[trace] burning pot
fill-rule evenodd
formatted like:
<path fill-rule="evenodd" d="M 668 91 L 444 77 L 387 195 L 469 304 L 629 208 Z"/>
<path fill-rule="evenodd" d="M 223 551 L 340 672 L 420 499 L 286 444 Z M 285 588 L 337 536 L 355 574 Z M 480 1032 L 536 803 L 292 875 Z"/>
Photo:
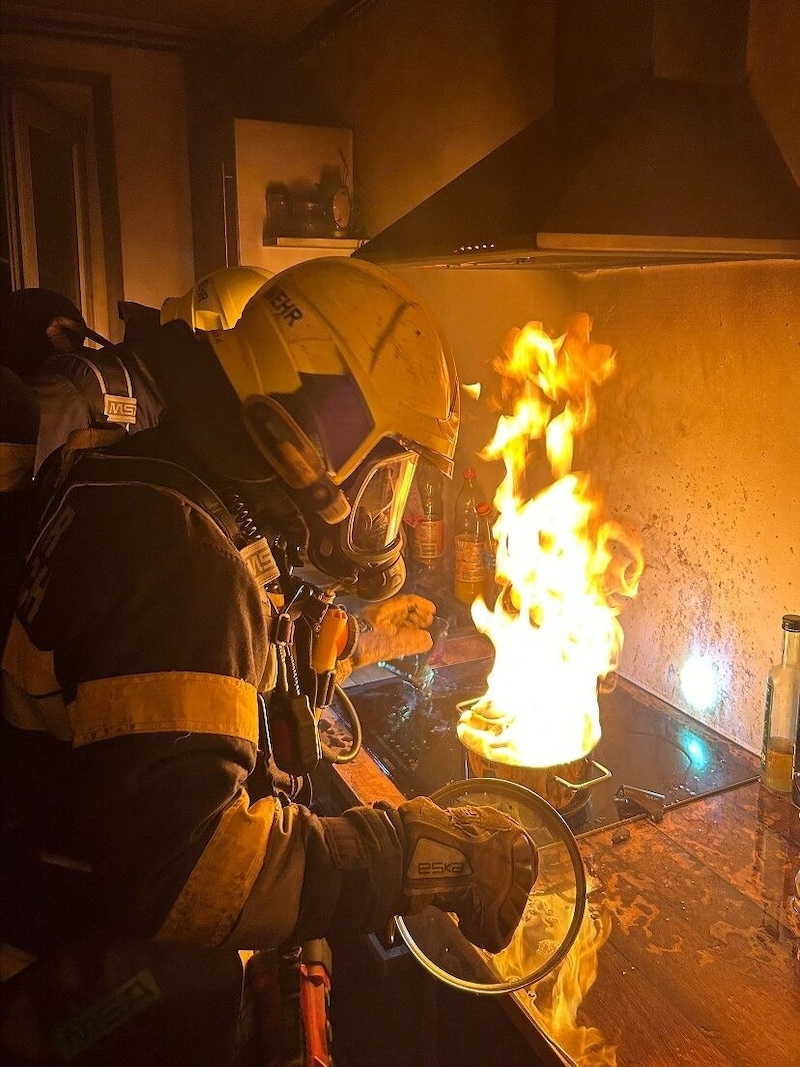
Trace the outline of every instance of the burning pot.
<path fill-rule="evenodd" d="M 514 782 L 524 786 L 545 800 L 563 816 L 568 818 L 583 810 L 588 801 L 592 787 L 611 777 L 611 771 L 594 760 L 590 754 L 569 762 L 547 767 L 533 767 L 510 764 L 492 760 L 461 742 L 465 752 L 466 770 L 469 777 L 498 779 Z M 474 699 L 457 703 L 459 713 L 469 711 L 478 701 Z"/>

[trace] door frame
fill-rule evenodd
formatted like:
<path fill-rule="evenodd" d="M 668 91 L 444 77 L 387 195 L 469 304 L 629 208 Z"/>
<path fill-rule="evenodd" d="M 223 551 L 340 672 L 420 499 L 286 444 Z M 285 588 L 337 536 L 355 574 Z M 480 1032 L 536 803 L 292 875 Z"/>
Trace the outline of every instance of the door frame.
<path fill-rule="evenodd" d="M 88 324 L 99 333 L 117 341 L 121 336 L 118 307 L 123 292 L 119 213 L 114 162 L 110 85 L 105 77 L 59 69 L 13 69 L 3 71 L 2 87 L 3 109 L 2 138 L 3 173 L 12 283 L 15 287 L 39 285 L 29 147 L 28 140 L 30 127 L 40 128 L 72 143 L 81 310 Z"/>

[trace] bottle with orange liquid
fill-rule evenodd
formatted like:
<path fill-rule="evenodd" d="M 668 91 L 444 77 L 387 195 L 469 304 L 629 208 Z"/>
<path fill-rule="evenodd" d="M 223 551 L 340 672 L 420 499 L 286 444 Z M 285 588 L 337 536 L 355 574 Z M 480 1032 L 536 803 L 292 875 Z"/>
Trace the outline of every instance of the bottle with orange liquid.
<path fill-rule="evenodd" d="M 798 723 L 798 705 L 800 701 L 800 615 L 786 614 L 782 619 L 783 643 L 781 662 L 770 669 L 767 676 L 765 707 L 764 739 L 762 750 L 762 783 L 769 788 L 782 793 L 790 793 L 792 786 L 792 774 Z"/>
<path fill-rule="evenodd" d="M 457 600 L 470 605 L 477 595 L 484 591 L 484 543 L 483 532 L 486 526 L 478 512 L 478 505 L 483 499 L 483 493 L 478 483 L 475 470 L 468 466 L 463 473 L 463 481 L 456 498 L 453 529 L 454 543 L 454 581 L 453 590 Z"/>

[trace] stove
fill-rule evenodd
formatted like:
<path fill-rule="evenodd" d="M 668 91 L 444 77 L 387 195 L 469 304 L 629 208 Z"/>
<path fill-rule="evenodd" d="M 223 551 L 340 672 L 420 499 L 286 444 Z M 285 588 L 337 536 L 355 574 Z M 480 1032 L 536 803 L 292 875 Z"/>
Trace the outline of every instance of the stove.
<path fill-rule="evenodd" d="M 612 773 L 583 794 L 576 794 L 577 805 L 570 803 L 562 812 L 576 837 L 647 814 L 659 819 L 665 809 L 758 779 L 758 758 L 694 719 L 621 678 L 612 692 L 599 696 L 602 736 L 591 757 Z M 483 695 L 492 659 L 486 658 L 475 661 L 445 664 L 428 673 L 422 684 L 400 674 L 349 686 L 347 692 L 361 718 L 365 747 L 404 796 L 430 795 L 440 787 L 468 776 L 463 748 L 456 735 L 457 702 Z"/>

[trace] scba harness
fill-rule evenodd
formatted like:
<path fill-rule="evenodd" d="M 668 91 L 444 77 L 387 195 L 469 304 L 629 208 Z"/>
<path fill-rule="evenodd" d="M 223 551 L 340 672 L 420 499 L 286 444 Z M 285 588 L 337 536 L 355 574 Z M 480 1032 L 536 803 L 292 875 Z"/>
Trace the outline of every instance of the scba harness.
<path fill-rule="evenodd" d="M 42 473 L 41 483 L 35 491 L 45 503 L 38 510 L 39 519 L 30 551 L 18 603 L 35 600 L 46 577 L 47 556 L 63 527 L 69 522 L 70 497 L 78 488 L 107 486 L 144 488 L 170 495 L 209 519 L 219 535 L 237 551 L 259 593 L 270 639 L 267 667 L 259 687 L 260 747 L 280 769 L 294 776 L 309 776 L 323 757 L 337 763 L 352 759 L 356 751 L 336 754 L 320 743 L 318 725 L 321 713 L 331 705 L 336 691 L 337 664 L 351 656 L 359 631 L 354 619 L 327 594 L 294 579 L 278 538 L 273 547 L 252 523 L 237 497 L 232 511 L 206 483 L 183 466 L 169 460 L 121 454 L 105 448 L 122 440 L 122 429 L 74 431 L 57 462 Z M 345 713 L 353 718 L 349 702 L 343 699 Z M 352 724 L 355 737 L 360 734 L 357 722 Z M 284 560 L 283 568 L 277 565 L 276 554 Z M 175 730 L 187 726 L 176 721 Z"/>

